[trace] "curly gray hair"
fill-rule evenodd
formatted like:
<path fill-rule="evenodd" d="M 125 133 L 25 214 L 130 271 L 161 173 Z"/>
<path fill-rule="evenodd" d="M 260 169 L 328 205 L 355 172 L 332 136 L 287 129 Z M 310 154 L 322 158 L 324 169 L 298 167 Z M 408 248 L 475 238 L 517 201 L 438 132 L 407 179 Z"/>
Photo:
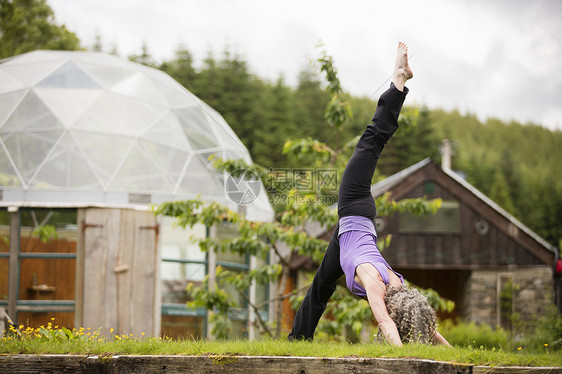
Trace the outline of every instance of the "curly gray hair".
<path fill-rule="evenodd" d="M 388 312 L 391 318 L 395 323 L 402 341 L 410 343 L 415 342 L 426 343 L 430 343 L 435 333 L 437 325 L 435 311 L 428 303 L 427 299 L 418 290 L 409 288 L 403 284 L 398 287 L 387 285 L 386 289 L 386 293 L 384 298 Z M 385 341 L 384 336 L 379 328 L 377 339 L 380 343 Z"/>

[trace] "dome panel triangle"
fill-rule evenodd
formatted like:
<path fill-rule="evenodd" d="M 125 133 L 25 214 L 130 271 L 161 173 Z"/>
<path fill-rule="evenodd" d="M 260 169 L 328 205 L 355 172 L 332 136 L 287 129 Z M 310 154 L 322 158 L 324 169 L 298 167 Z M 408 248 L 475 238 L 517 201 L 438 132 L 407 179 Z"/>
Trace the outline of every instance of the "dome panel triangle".
<path fill-rule="evenodd" d="M 155 191 L 170 192 L 173 188 L 166 179 L 150 157 L 145 153 L 141 147 L 137 143 L 127 157 L 125 161 L 117 172 L 116 176 L 110 188 L 126 189 L 136 191 Z"/>
<path fill-rule="evenodd" d="M 128 129 L 129 134 L 138 137 L 153 123 L 160 117 L 164 116 L 166 112 L 166 109 L 162 107 L 153 105 L 120 95 L 112 93 L 109 93 L 104 96 L 104 99 L 110 100 L 112 105 L 118 112 L 125 122 L 124 123 Z"/>
<path fill-rule="evenodd" d="M 158 76 L 157 77 L 155 73 L 151 73 L 150 75 L 154 84 L 158 89 L 162 95 L 170 105 L 174 108 L 182 107 L 193 106 L 197 105 L 197 102 L 194 95 L 193 95 L 177 82 L 172 79 L 168 79 L 167 80 L 168 76 Z"/>
<path fill-rule="evenodd" d="M 181 127 L 177 118 L 174 114 L 170 113 L 151 126 L 143 135 L 143 138 L 186 151 L 191 150 L 191 146 L 188 142 L 185 134 Z"/>
<path fill-rule="evenodd" d="M 20 186 L 22 185 L 21 181 L 14 168 L 9 158 L 4 149 L 0 149 L 0 186 L 4 187 L 13 186 Z"/>
<path fill-rule="evenodd" d="M 39 188 L 60 187 L 100 188 L 100 184 L 85 158 L 70 135 L 66 134 L 57 145 L 56 149 L 51 153 L 41 169 L 37 174 L 30 184 Z"/>
<path fill-rule="evenodd" d="M 169 182 L 173 186 L 177 184 L 177 179 L 181 173 L 189 157 L 189 153 L 170 148 L 166 146 L 141 139 L 139 141 L 139 145 L 150 158 L 157 166 L 158 169 L 161 173 Z"/>
<path fill-rule="evenodd" d="M 69 61 L 41 81 L 36 85 L 39 87 L 64 88 L 93 89 L 99 89 L 101 88 L 96 82 L 77 66 L 73 62 Z"/>
<path fill-rule="evenodd" d="M 15 78 L 11 75 L 1 70 L 0 71 L 0 94 L 4 94 L 6 93 L 24 89 L 26 88 L 26 85 L 21 81 Z"/>
<path fill-rule="evenodd" d="M 52 132 L 30 133 L 23 133 L 5 134 L 1 136 L 9 153 L 25 183 L 29 184 L 30 179 L 40 166 L 54 146 L 61 135 L 63 131 L 50 131 Z"/>
<path fill-rule="evenodd" d="M 103 94 L 104 90 L 73 90 L 54 88 L 38 88 L 34 90 L 40 98 L 51 111 L 63 124 L 66 128 L 70 128 L 78 119 L 86 113 Z"/>
<path fill-rule="evenodd" d="M 104 86 L 104 88 L 110 89 L 115 86 L 126 80 L 135 74 L 135 70 L 121 68 L 119 67 L 102 65 L 83 62 L 79 62 L 80 66 Z"/>
<path fill-rule="evenodd" d="M 194 149 L 198 150 L 212 148 L 216 148 L 219 144 L 208 122 L 208 119 L 199 107 L 195 107 L 191 108 L 188 108 L 175 111 L 188 140 Z"/>
<path fill-rule="evenodd" d="M 21 65 L 11 65 L 3 66 L 4 64 L 0 65 L 0 69 L 4 70 L 10 74 L 15 78 L 23 82 L 29 86 L 34 86 L 66 62 L 63 60 L 56 60 L 58 61 L 25 64 Z"/>
<path fill-rule="evenodd" d="M 224 197 L 224 187 L 219 184 L 215 175 L 219 173 L 214 169 L 209 169 L 208 162 L 202 160 L 198 155 L 194 155 L 192 158 L 184 176 L 180 184 L 179 189 L 182 192 L 194 194 L 201 194 L 204 196 Z"/>
<path fill-rule="evenodd" d="M 166 99 L 159 93 L 159 91 L 152 82 L 144 73 L 136 73 L 116 85 L 111 89 L 112 91 L 123 95 L 141 99 L 155 105 L 170 106 Z"/>
<path fill-rule="evenodd" d="M 62 129 L 64 126 L 51 112 L 37 95 L 32 91 L 29 92 L 6 121 L 2 127 L 2 131 L 17 131 L 40 130 L 47 130 Z"/>
<path fill-rule="evenodd" d="M 95 169 L 105 187 L 116 170 L 118 166 L 125 158 L 135 139 L 125 137 L 117 136 L 95 134 L 80 132 L 73 132 L 73 137 Z"/>
<path fill-rule="evenodd" d="M 21 102 L 22 98 L 27 94 L 28 90 L 23 90 L 5 94 L 0 96 L 0 131 L 6 120 L 12 113 L 16 109 L 17 105 Z"/>
<path fill-rule="evenodd" d="M 204 103 L 202 103 L 202 107 L 208 119 L 209 124 L 210 124 L 221 142 L 221 145 L 228 148 L 240 148 L 245 149 L 245 147 L 235 134 L 221 115 L 215 110 L 211 107 Z"/>
<path fill-rule="evenodd" d="M 135 134 L 131 129 L 126 119 L 119 108 L 109 95 L 105 94 L 100 97 L 91 108 L 81 117 L 80 117 L 72 127 L 73 130 L 86 130 L 101 133 L 120 135 L 125 135 L 134 136 Z"/>

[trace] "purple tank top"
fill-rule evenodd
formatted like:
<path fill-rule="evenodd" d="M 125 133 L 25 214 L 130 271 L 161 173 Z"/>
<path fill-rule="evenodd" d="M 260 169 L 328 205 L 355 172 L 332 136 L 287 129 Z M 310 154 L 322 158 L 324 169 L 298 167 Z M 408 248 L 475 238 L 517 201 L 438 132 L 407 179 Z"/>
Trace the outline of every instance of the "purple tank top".
<path fill-rule="evenodd" d="M 340 226 L 338 236 L 346 232 L 352 231 L 356 231 L 367 232 L 373 234 L 376 238 L 377 236 L 373 221 L 365 217 L 361 216 L 347 216 L 339 219 Z"/>
<path fill-rule="evenodd" d="M 390 282 L 388 271 L 393 271 L 400 278 L 403 284 L 403 277 L 392 269 L 380 253 L 376 244 L 377 239 L 376 232 L 373 222 L 368 218 L 360 216 L 346 216 L 339 219 L 340 227 L 339 233 L 340 247 L 340 264 L 346 276 L 346 283 L 349 290 L 356 295 L 364 298 L 367 296 L 364 288 L 355 281 L 355 270 L 358 265 L 365 263 L 370 263 L 376 268 L 385 284 Z"/>

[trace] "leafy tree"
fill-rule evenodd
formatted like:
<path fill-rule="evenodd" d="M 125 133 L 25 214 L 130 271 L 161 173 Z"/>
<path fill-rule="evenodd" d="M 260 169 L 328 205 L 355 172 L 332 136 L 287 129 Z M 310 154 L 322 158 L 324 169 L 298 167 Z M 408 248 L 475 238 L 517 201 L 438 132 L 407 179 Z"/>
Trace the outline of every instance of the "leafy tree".
<path fill-rule="evenodd" d="M 63 50 L 76 50 L 80 49 L 80 42 L 77 36 L 63 25 L 60 26 L 55 24 L 54 13 L 45 0 L 2 0 L 0 4 L 0 58 L 4 58 L 40 49 Z"/>

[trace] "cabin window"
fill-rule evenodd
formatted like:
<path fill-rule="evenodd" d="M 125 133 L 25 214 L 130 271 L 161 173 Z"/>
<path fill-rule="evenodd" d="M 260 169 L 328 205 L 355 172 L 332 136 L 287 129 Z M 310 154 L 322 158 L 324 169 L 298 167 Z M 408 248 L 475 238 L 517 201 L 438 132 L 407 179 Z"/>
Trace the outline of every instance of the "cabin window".
<path fill-rule="evenodd" d="M 450 200 L 443 200 L 441 207 L 435 214 L 416 216 L 406 212 L 400 213 L 399 220 L 399 231 L 402 233 L 460 233 L 460 220 L 459 205 L 458 201 Z"/>
<path fill-rule="evenodd" d="M 424 191 L 426 195 L 430 195 L 434 193 L 435 191 L 435 183 L 432 181 L 426 181 L 424 185 Z"/>

